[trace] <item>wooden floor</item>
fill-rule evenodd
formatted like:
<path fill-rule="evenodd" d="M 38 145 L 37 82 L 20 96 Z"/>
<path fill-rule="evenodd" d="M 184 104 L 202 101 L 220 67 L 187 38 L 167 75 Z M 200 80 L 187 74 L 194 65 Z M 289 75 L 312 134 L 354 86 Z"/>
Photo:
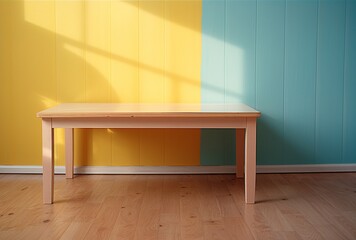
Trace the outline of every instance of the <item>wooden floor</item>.
<path fill-rule="evenodd" d="M 42 182 L 41 175 L 0 175 L 0 239 L 121 239 L 136 239 L 140 240 L 159 239 L 165 240 L 174 239 L 188 240 L 193 239 L 246 239 L 332 239 L 356 239 L 356 173 L 328 174 L 257 174 L 257 190 L 256 195 L 257 203 L 253 205 L 244 205 L 244 193 L 243 180 L 237 179 L 232 175 L 81 175 L 73 179 L 67 179 L 63 176 L 55 176 L 55 205 L 42 205 Z"/>

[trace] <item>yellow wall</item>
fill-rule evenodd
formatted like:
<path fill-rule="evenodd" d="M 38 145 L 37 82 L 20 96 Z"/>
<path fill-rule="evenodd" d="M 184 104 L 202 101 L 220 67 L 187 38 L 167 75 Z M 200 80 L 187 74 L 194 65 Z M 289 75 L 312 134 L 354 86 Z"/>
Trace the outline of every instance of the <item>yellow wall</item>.
<path fill-rule="evenodd" d="M 41 122 L 35 116 L 38 111 L 62 102 L 89 102 L 196 103 L 200 102 L 201 24 L 201 13 L 202 9 L 200 1 L 71 1 L 6 1 L 0 1 L 0 110 L 2 117 L 1 123 L 0 164 L 36 165 L 41 164 Z M 75 130 L 76 165 L 199 165 L 200 130 L 194 130 L 104 129 Z M 63 164 L 63 130 L 56 130 L 56 164 Z"/>

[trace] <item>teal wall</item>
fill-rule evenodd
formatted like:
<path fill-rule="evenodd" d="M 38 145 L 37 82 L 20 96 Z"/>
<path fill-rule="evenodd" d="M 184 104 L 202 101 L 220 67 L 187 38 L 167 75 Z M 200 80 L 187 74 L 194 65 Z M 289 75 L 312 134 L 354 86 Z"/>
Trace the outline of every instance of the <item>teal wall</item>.
<path fill-rule="evenodd" d="M 257 143 L 257 162 L 261 165 L 286 164 L 319 164 L 356 163 L 356 1 L 351 0 L 203 0 L 202 39 L 202 93 L 202 103 L 228 103 L 243 102 L 261 111 L 263 116 L 258 120 Z M 235 132 L 231 130 L 205 130 L 201 133 L 201 165 L 229 165 L 235 162 Z"/>

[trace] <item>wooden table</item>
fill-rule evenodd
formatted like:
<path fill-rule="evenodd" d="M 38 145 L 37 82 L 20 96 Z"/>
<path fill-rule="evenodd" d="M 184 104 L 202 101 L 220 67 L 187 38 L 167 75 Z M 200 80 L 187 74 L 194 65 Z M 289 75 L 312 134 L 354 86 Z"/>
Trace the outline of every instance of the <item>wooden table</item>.
<path fill-rule="evenodd" d="M 245 176 L 245 199 L 246 203 L 255 203 L 256 154 L 256 120 L 261 113 L 243 104 L 216 104 L 212 105 L 194 104 L 139 104 L 89 103 L 65 103 L 37 113 L 37 117 L 42 118 L 42 143 L 43 165 L 43 203 L 48 204 L 53 203 L 54 173 L 54 128 L 65 128 L 66 170 L 66 176 L 73 179 L 73 129 L 76 128 L 220 128 L 245 129 L 245 157 L 244 162 L 236 158 L 237 171 L 236 172 L 237 177 L 241 177 Z"/>

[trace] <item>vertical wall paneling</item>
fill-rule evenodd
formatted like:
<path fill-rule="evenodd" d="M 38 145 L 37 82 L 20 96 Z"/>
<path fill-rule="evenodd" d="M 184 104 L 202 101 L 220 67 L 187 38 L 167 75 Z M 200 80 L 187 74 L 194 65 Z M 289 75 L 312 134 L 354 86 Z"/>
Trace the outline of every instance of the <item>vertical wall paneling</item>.
<path fill-rule="evenodd" d="M 201 52 L 201 2 L 197 1 L 167 1 L 165 4 L 165 64 L 166 81 L 165 90 L 166 97 L 165 101 L 171 103 L 200 103 L 200 72 Z"/>
<path fill-rule="evenodd" d="M 86 64 L 86 102 L 110 102 L 110 90 L 111 86 L 110 69 L 110 2 L 108 1 L 86 1 L 84 14 L 85 24 L 85 42 L 86 50 L 85 54 Z M 111 133 L 103 129 L 88 129 L 87 140 L 92 147 L 88 149 L 87 164 L 92 165 L 111 166 Z"/>
<path fill-rule="evenodd" d="M 256 43 L 256 1 L 226 1 L 226 31 L 225 40 L 226 44 L 225 49 L 225 102 L 230 103 L 243 102 L 253 107 L 256 105 Z M 242 155 L 241 153 L 244 152 L 244 145 L 238 145 L 234 144 L 236 148 L 232 145 L 225 145 L 228 143 L 236 141 L 239 142 L 244 142 L 244 132 L 241 130 L 229 130 L 224 137 L 225 152 L 229 158 L 226 162 L 235 163 L 235 154 Z"/>
<path fill-rule="evenodd" d="M 201 165 L 231 165 L 235 164 L 235 131 L 228 129 L 202 129 L 201 132 Z"/>
<path fill-rule="evenodd" d="M 83 166 L 88 165 L 87 162 L 88 156 L 88 142 L 86 141 L 88 132 L 86 129 L 74 129 L 74 165 L 77 166 Z M 64 165 L 65 160 L 63 156 L 62 162 L 63 161 L 62 165 L 63 163 Z M 62 155 L 64 156 L 64 149 Z M 64 130 L 63 132 L 63 138 L 64 136 Z"/>
<path fill-rule="evenodd" d="M 81 1 L 55 1 L 55 25 L 56 47 L 55 51 L 56 75 L 57 98 L 59 102 L 85 102 L 86 88 L 85 78 L 86 74 L 85 43 L 85 4 Z M 55 155 L 56 164 L 63 165 L 64 163 L 64 131 L 61 129 L 55 129 Z M 79 147 L 76 143 L 75 148 L 76 156 L 81 156 L 83 152 L 88 150 L 82 150 L 83 146 Z M 54 104 L 54 99 L 47 99 L 48 102 L 46 108 Z M 77 143 L 81 144 L 86 139 L 80 139 Z M 78 158 L 75 158 L 75 163 L 78 164 Z M 79 134 L 77 138 L 82 135 Z"/>
<path fill-rule="evenodd" d="M 201 103 L 224 103 L 225 95 L 225 1 L 203 1 L 202 26 L 202 37 L 201 82 Z"/>
<path fill-rule="evenodd" d="M 181 166 L 200 165 L 200 130 L 194 129 L 165 129 L 165 156 L 164 165 L 169 166 Z"/>
<path fill-rule="evenodd" d="M 56 33 L 56 75 L 58 98 L 58 102 L 85 102 L 85 71 L 86 67 L 85 52 L 86 47 L 85 44 L 85 24 L 86 26 L 85 17 L 85 6 L 84 2 L 78 1 L 55 1 Z"/>
<path fill-rule="evenodd" d="M 111 102 L 124 103 L 139 103 L 139 5 L 138 1 L 127 2 L 125 1 L 111 1 L 111 27 L 110 31 L 111 59 Z M 112 165 L 140 165 L 140 130 L 136 129 L 110 129 L 112 136 Z"/>
<path fill-rule="evenodd" d="M 14 137 L 14 141 L 10 143 L 13 150 L 11 154 L 11 161 L 17 164 L 22 165 L 32 164 L 36 165 L 41 164 L 41 149 L 34 146 L 41 146 L 41 122 L 35 117 L 35 113 L 49 106 L 56 104 L 57 98 L 55 75 L 55 33 L 55 5 L 53 1 L 12 1 L 14 2 L 5 1 L 4 4 L 10 4 L 12 9 L 12 14 L 11 18 L 12 30 L 11 39 L 12 43 L 11 50 L 11 66 L 10 70 L 12 75 L 11 84 L 11 98 L 6 102 L 11 102 L 11 106 L 14 110 L 9 128 L 9 130 Z"/>
<path fill-rule="evenodd" d="M 356 140 L 356 125 L 355 123 L 356 115 L 356 50 L 356 2 L 355 1 L 347 0 L 346 5 L 347 6 L 346 11 L 345 52 L 344 85 L 344 94 L 343 137 L 343 163 L 356 163 L 356 150 L 355 146 Z"/>
<path fill-rule="evenodd" d="M 88 0 L 70 1 L 52 0 L 48 1 L 0 1 L 0 111 L 6 114 L 1 123 L 0 164 L 25 165 L 41 165 L 41 120 L 35 117 L 36 112 L 62 102 L 223 103 L 243 102 L 262 111 L 262 116 L 258 121 L 257 164 L 303 164 L 356 163 L 356 123 L 356 80 L 356 4 L 354 0 L 234 0 L 173 1 L 167 0 L 137 1 L 96 1 Z M 75 133 L 75 165 L 231 165 L 235 163 L 235 155 L 240 156 L 243 150 L 235 148 L 235 144 L 243 140 L 237 136 L 244 135 L 242 131 L 209 129 L 158 129 L 154 130 L 142 129 L 96 129 L 92 130 L 78 129 Z M 64 131 L 56 130 L 55 160 L 57 165 L 64 164 Z"/>
<path fill-rule="evenodd" d="M 85 55 L 86 59 L 86 102 L 110 102 L 110 55 L 110 5 L 108 1 L 87 1 L 85 4 L 84 16 L 85 22 L 84 28 L 85 34 L 85 41 L 86 51 Z"/>
<path fill-rule="evenodd" d="M 352 146 L 354 139 L 354 125 L 351 121 L 354 115 L 353 106 L 355 92 L 354 81 L 354 40 L 354 13 L 354 1 L 341 1 L 323 0 L 319 1 L 293 0 L 259 0 L 256 5 L 256 1 L 203 1 L 202 46 L 202 102 L 230 102 L 241 101 L 255 107 L 263 113 L 258 122 L 257 160 L 259 164 L 299 164 L 355 162 L 355 152 Z M 218 130 L 203 130 L 201 140 L 201 164 L 222 164 L 227 148 L 220 143 L 226 141 Z M 223 80 L 218 76 L 224 76 Z"/>
<path fill-rule="evenodd" d="M 84 159 L 84 165 L 95 166 L 112 166 L 112 137 L 111 139 L 112 132 L 108 129 L 85 129 L 86 136 L 83 140 L 87 143 L 82 143 L 87 148 L 85 149 L 87 152 L 86 159 Z"/>
<path fill-rule="evenodd" d="M 317 19 L 318 2 L 313 0 L 306 1 L 287 1 L 286 9 L 285 46 L 286 50 L 284 91 L 284 117 L 285 151 L 284 157 L 286 162 L 293 164 L 299 164 L 314 163 L 315 147 L 315 90 L 317 42 Z"/>
<path fill-rule="evenodd" d="M 12 112 L 11 101 L 7 101 L 12 97 L 11 95 L 12 89 L 11 85 L 12 81 L 11 65 L 12 61 L 12 56 L 11 52 L 12 46 L 11 36 L 13 8 L 14 4 L 11 4 L 1 1 L 0 4 L 0 60 L 0 110 L 7 117 L 2 117 L 2 121 L 0 125 L 1 138 L 0 139 L 0 161 L 6 164 L 10 164 L 12 159 L 11 152 L 13 151 L 11 145 L 13 140 L 12 129 L 11 123 L 12 121 Z"/>
<path fill-rule="evenodd" d="M 165 130 L 163 129 L 140 129 L 140 165 L 143 166 L 160 166 L 164 165 L 165 149 Z"/>
<path fill-rule="evenodd" d="M 226 14 L 225 19 L 226 23 L 225 38 L 225 102 L 230 103 L 243 102 L 255 108 L 256 100 L 256 77 L 255 79 L 256 70 L 256 1 L 226 1 Z M 243 145 L 239 148 L 235 149 L 235 141 L 243 142 L 244 138 L 244 132 L 240 130 L 237 130 L 237 135 L 235 130 L 227 130 L 224 136 L 224 141 L 225 163 L 234 164 L 236 152 L 240 152 L 244 151 Z M 228 143 L 233 143 L 233 145 L 228 145 Z"/>
<path fill-rule="evenodd" d="M 168 103 L 200 103 L 200 92 L 201 88 L 200 77 L 200 66 L 202 50 L 201 49 L 201 30 L 202 14 L 201 7 L 202 3 L 199 1 L 165 1 L 165 74 L 166 78 L 165 89 L 165 101 Z M 200 157 L 200 129 L 165 129 L 165 142 L 164 165 L 199 165 Z"/>
<path fill-rule="evenodd" d="M 201 103 L 225 103 L 225 24 L 226 10 L 225 1 L 203 1 L 202 28 L 202 50 L 201 83 Z M 201 138 L 200 157 L 201 165 L 222 165 L 225 160 L 224 133 L 227 130 L 209 129 L 201 129 Z"/>
<path fill-rule="evenodd" d="M 138 40 L 139 34 L 138 30 L 139 22 L 139 3 L 134 1 L 130 2 L 120 1 L 112 1 L 111 4 L 110 44 L 111 48 L 110 54 L 111 60 L 111 102 L 120 102 L 124 103 L 127 102 L 132 103 L 139 102 L 139 80 L 138 76 L 139 66 L 139 45 Z"/>
<path fill-rule="evenodd" d="M 256 81 L 255 77 L 256 71 L 256 7 L 256 1 L 226 1 L 226 15 L 225 58 L 225 102 L 230 103 L 243 102 L 254 108 L 256 104 Z"/>
<path fill-rule="evenodd" d="M 163 1 L 143 1 L 139 3 L 139 95 L 139 100 L 143 103 L 165 103 L 165 79 L 166 81 L 165 71 L 165 2 Z M 164 165 L 164 129 L 142 129 L 140 132 L 140 165 Z"/>
<path fill-rule="evenodd" d="M 345 1 L 322 0 L 319 2 L 318 23 L 317 77 L 316 80 L 316 154 L 315 158 L 317 163 L 333 163 L 339 159 L 342 159 L 342 132 L 343 110 L 344 73 L 345 29 Z"/>
<path fill-rule="evenodd" d="M 263 113 L 261 117 L 258 121 L 257 142 L 257 158 L 259 164 L 280 164 L 284 162 L 283 155 L 279 153 L 283 150 L 284 136 L 283 128 L 284 124 L 284 73 L 285 51 L 284 37 L 285 35 L 285 10 L 286 4 L 284 0 L 269 0 L 265 1 L 258 1 L 257 6 L 256 66 L 256 108 Z"/>
<path fill-rule="evenodd" d="M 120 165 L 129 166 L 136 166 L 140 165 L 140 129 L 110 129 L 112 132 L 112 164 L 115 166 L 122 166 Z"/>
<path fill-rule="evenodd" d="M 255 83 L 256 31 L 256 1 L 231 1 L 221 2 L 207 1 L 203 3 L 203 25 L 202 29 L 203 39 L 202 70 L 202 102 L 207 103 L 216 102 L 223 102 L 230 103 L 243 102 L 253 107 L 255 106 L 255 100 L 256 96 L 255 91 L 256 87 Z M 209 165 L 234 164 L 236 152 L 235 145 L 235 130 L 203 130 L 202 135 L 201 163 Z"/>
<path fill-rule="evenodd" d="M 165 14 L 165 1 L 143 1 L 139 3 L 139 95 L 139 101 L 145 103 L 164 103 L 165 101 L 165 55 L 165 24 L 164 20 Z"/>

